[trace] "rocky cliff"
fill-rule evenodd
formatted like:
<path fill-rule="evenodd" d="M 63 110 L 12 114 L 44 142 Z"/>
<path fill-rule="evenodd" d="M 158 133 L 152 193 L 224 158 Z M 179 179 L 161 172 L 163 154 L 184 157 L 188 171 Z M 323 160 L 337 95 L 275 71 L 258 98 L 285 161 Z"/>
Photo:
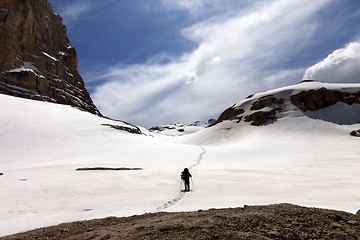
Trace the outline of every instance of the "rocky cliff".
<path fill-rule="evenodd" d="M 66 34 L 66 28 L 62 23 L 61 17 L 54 13 L 49 3 L 45 0 L 0 0 L 0 93 L 26 98 L 46 101 L 70 105 L 89 112 L 100 115 L 100 113 L 92 101 L 77 70 L 77 57 L 75 49 L 71 46 Z"/>

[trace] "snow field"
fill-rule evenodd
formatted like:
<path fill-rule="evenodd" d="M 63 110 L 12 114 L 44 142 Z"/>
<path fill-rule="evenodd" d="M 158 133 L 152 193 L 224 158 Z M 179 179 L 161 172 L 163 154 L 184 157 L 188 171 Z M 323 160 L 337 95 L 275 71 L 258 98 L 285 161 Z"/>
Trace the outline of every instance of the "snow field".
<path fill-rule="evenodd" d="M 202 163 L 192 171 L 194 178 L 195 191 L 182 203 L 167 210 L 174 211 L 185 211 L 210 208 L 233 207 L 257 204 L 282 203 L 286 202 L 311 207 L 321 207 L 347 211 L 355 213 L 359 209 L 360 193 L 358 189 L 360 178 L 357 173 L 360 166 L 356 145 L 348 146 L 347 150 L 353 147 L 355 151 L 345 153 L 340 156 L 335 152 L 345 148 L 334 144 L 314 144 L 313 148 L 304 145 L 294 149 L 292 145 L 297 141 L 282 142 L 284 149 L 280 151 L 275 151 L 275 144 L 280 144 L 276 140 L 274 145 L 260 141 L 256 142 L 245 141 L 241 144 L 249 145 L 249 149 L 236 149 L 236 146 L 230 147 L 206 147 L 207 152 Z M 253 144 L 259 144 L 256 148 Z M 328 151 L 328 155 L 322 154 Z"/>
<path fill-rule="evenodd" d="M 124 123 L 109 120 L 66 106 L 0 95 L 0 157 L 0 172 L 5 173 L 0 178 L 0 236 L 65 222 L 111 216 L 127 216 L 157 211 L 186 211 L 211 208 L 240 207 L 244 205 L 281 203 L 286 202 L 305 206 L 331 208 L 355 213 L 360 207 L 360 177 L 358 173 L 360 168 L 360 139 L 349 136 L 350 131 L 360 128 L 360 124 L 340 125 L 310 118 L 301 113 L 290 114 L 267 126 L 253 127 L 243 123 L 226 122 L 183 137 L 162 136 L 144 131 L 147 135 L 130 134 L 100 124 L 120 125 Z M 186 167 L 199 163 L 190 170 L 193 176 L 193 192 L 180 193 L 180 172 Z M 74 171 L 80 167 L 137 167 L 143 170 L 125 171 Z M 315 116 L 329 117 L 334 109 L 329 108 Z"/>
<path fill-rule="evenodd" d="M 0 151 L 1 172 L 5 173 L 0 179 L 1 190 L 0 195 L 0 235 L 4 235 L 69 221 L 102 217 L 113 215 L 118 216 L 126 216 L 153 211 L 162 205 L 166 200 L 179 192 L 178 177 L 182 168 L 195 162 L 202 150 L 199 146 L 181 145 L 143 135 L 132 134 L 100 125 L 104 123 L 118 125 L 123 123 L 107 120 L 67 106 L 41 102 L 0 95 L 0 107 L 3 114 L 0 119 L 1 130 L 0 135 L 1 140 Z M 74 171 L 80 167 L 100 167 L 138 167 L 144 169 L 139 171 Z"/>

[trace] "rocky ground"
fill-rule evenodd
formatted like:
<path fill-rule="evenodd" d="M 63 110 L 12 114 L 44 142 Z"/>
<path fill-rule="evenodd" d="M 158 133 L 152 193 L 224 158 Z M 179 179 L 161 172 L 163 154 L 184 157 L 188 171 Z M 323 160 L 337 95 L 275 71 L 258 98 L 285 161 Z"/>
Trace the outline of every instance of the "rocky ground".
<path fill-rule="evenodd" d="M 331 210 L 308 208 L 287 204 L 259 206 L 245 206 L 244 208 L 214 209 L 203 211 L 180 213 L 158 213 L 122 218 L 109 217 L 104 219 L 99 219 L 62 224 L 55 226 L 35 230 L 28 232 L 0 238 L 1 240 L 20 239 L 140 239 L 360 239 L 360 214 L 355 215 L 349 213 Z"/>

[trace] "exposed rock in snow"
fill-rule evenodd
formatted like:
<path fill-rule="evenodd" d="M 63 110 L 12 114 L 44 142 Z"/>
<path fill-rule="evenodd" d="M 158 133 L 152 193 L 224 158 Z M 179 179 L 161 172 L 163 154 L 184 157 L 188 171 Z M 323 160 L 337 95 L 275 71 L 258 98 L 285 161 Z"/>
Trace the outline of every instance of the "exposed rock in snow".
<path fill-rule="evenodd" d="M 360 129 L 358 130 L 354 130 L 350 132 L 350 134 L 351 136 L 360 137 Z"/>
<path fill-rule="evenodd" d="M 323 120 L 339 124 L 352 124 L 360 122 L 360 84 L 342 85 L 321 83 L 312 81 L 307 81 L 296 85 L 250 96 L 242 101 L 225 110 L 220 116 L 214 125 L 225 121 L 248 122 L 254 126 L 259 126 L 271 123 L 289 114 L 302 116 L 305 115 L 311 118 Z"/>
<path fill-rule="evenodd" d="M 125 124 L 125 123 L 121 125 L 107 124 L 101 124 L 104 126 L 108 126 L 115 129 L 123 131 L 129 132 L 129 133 L 142 134 L 141 130 L 136 126 L 129 124 Z"/>
<path fill-rule="evenodd" d="M 207 126 L 207 123 L 204 121 L 195 121 L 195 122 L 189 125 L 190 126 Z"/>
<path fill-rule="evenodd" d="M 173 136 L 183 135 L 185 133 L 185 129 L 189 126 L 184 125 L 186 124 L 176 123 L 172 123 L 167 125 L 154 126 L 149 129 L 150 132 L 157 133 L 164 135 Z M 191 131 L 190 133 L 194 132 L 195 131 Z M 186 133 L 188 134 L 187 130 Z M 198 128 L 197 130 L 199 130 Z"/>
<path fill-rule="evenodd" d="M 303 91 L 297 94 L 291 95 L 291 102 L 300 109 L 305 112 L 308 111 L 315 111 L 327 107 L 331 106 L 339 102 L 345 103 L 349 105 L 356 104 L 360 104 L 360 91 L 350 93 L 337 90 L 328 89 L 322 86 L 322 88 L 314 90 Z"/>
<path fill-rule="evenodd" d="M 235 107 L 233 106 L 227 109 L 220 115 L 218 119 L 214 124 L 216 124 L 226 120 L 236 120 L 241 121 L 242 117 L 243 118 L 242 114 L 245 112 L 243 108 L 239 107 Z"/>

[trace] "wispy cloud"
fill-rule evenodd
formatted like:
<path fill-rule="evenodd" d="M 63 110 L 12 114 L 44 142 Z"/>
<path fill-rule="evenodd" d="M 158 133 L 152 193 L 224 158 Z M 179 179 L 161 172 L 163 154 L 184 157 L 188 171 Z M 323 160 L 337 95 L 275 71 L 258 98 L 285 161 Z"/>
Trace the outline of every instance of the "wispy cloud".
<path fill-rule="evenodd" d="M 329 54 L 325 59 L 311 67 L 307 69 L 303 77 L 303 79 L 317 80 L 320 81 L 338 83 L 360 83 L 360 46 L 359 42 L 352 42 L 344 48 L 338 49 Z"/>
<path fill-rule="evenodd" d="M 172 10 L 186 10 L 192 13 L 195 13 L 204 10 L 204 8 L 212 8 L 218 6 L 221 1 L 219 0 L 199 0 L 195 1 L 191 0 L 162 0 L 161 2 L 165 9 Z"/>
<path fill-rule="evenodd" d="M 234 17 L 212 19 L 204 21 L 182 30 L 183 36 L 197 43 L 198 47 L 193 52 L 187 53 L 167 63 L 163 64 L 155 59 L 143 64 L 114 66 L 106 70 L 105 74 L 98 75 L 97 79 L 106 82 L 94 90 L 92 95 L 96 104 L 104 114 L 126 120 L 143 126 L 147 126 L 174 121 L 190 122 L 218 116 L 221 111 L 249 94 L 279 86 L 300 81 L 304 71 L 301 67 L 294 69 L 283 69 L 291 55 L 301 51 L 311 39 L 317 28 L 314 14 L 332 0 L 300 0 L 296 1 L 278 0 L 250 6 L 249 10 Z M 285 82 L 275 81 L 287 78 Z"/>
<path fill-rule="evenodd" d="M 76 0 L 78 1 L 74 1 L 61 7 L 59 14 L 61 15 L 64 21 L 64 24 L 67 25 L 71 24 L 71 22 L 77 20 L 83 14 L 93 9 L 93 1 L 90 0 L 86 1 Z"/>

